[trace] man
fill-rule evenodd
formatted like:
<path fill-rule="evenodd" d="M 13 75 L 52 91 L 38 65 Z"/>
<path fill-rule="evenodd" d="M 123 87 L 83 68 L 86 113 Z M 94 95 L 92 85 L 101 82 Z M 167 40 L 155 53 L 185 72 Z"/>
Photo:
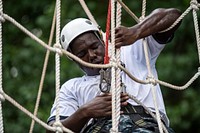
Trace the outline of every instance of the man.
<path fill-rule="evenodd" d="M 109 132 L 111 127 L 111 122 L 110 118 L 111 114 L 111 93 L 101 93 L 99 86 L 100 78 L 99 73 L 100 69 L 86 67 L 78 63 L 77 63 L 86 75 L 82 77 L 72 79 L 63 84 L 60 91 L 59 105 L 60 115 L 60 119 L 63 125 L 75 132 L 101 132 L 99 133 Z M 145 57 L 141 38 L 147 37 L 147 41 L 148 43 L 150 63 L 153 76 L 157 79 L 157 73 L 155 67 L 156 60 L 166 43 L 170 42 L 172 40 L 174 32 L 178 26 L 177 26 L 169 31 L 159 33 L 159 32 L 168 28 L 180 16 L 180 12 L 176 9 L 156 9 L 140 23 L 130 28 L 124 27 L 120 27 L 116 28 L 116 48 L 121 48 L 121 60 L 130 73 L 136 77 L 143 80 L 149 75 L 146 66 Z M 61 41 L 63 48 L 69 51 L 84 61 L 95 64 L 103 64 L 104 60 L 104 44 L 97 26 L 87 19 L 79 18 L 68 23 L 63 29 L 61 33 Z M 151 116 L 148 115 L 144 109 L 128 97 L 127 93 L 121 93 L 121 105 L 122 109 L 119 126 L 119 131 L 124 133 L 143 132 L 151 133 L 152 132 L 158 132 L 158 126 Z M 131 80 L 124 72 L 122 75 L 122 81 L 126 86 L 126 92 L 135 96 L 135 97 L 152 111 L 155 112 L 154 104 L 153 102 L 150 85 L 145 85 L 137 83 Z M 165 108 L 161 92 L 159 85 L 156 85 L 156 92 L 158 108 L 161 114 L 162 120 L 166 126 L 169 132 L 172 132 L 169 126 L 169 122 L 165 110 Z M 55 110 L 55 103 L 52 109 L 50 117 L 48 120 L 48 125 L 53 125 L 55 120 L 56 108 Z M 142 121 L 143 123 L 138 124 L 138 121 Z M 86 125 L 90 122 L 89 126 Z"/>

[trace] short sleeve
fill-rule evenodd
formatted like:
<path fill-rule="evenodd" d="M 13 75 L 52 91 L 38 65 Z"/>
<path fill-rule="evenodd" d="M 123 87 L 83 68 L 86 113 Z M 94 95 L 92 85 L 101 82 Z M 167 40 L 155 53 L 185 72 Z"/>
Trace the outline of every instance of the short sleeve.
<path fill-rule="evenodd" d="M 73 82 L 71 81 L 66 82 L 62 87 L 61 87 L 58 100 L 59 113 L 60 117 L 67 117 L 73 114 L 78 108 L 78 104 L 77 100 L 78 101 L 74 91 L 72 90 L 74 90 L 73 86 Z M 54 107 L 52 107 L 49 119 L 55 116 L 56 114 L 56 105 L 55 100 L 53 106 Z"/>

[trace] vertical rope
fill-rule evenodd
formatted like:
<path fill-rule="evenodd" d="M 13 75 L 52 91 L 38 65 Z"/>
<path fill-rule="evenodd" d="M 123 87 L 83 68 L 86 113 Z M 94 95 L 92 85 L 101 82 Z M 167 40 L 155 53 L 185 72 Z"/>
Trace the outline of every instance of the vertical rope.
<path fill-rule="evenodd" d="M 142 5 L 142 20 L 146 15 L 146 0 L 143 0 Z"/>
<path fill-rule="evenodd" d="M 200 42 L 199 29 L 198 23 L 197 14 L 195 9 L 193 9 L 193 17 L 195 30 L 196 36 L 197 46 L 198 52 L 199 62 L 200 64 Z"/>
<path fill-rule="evenodd" d="M 154 104 L 157 118 L 158 125 L 160 133 L 163 133 L 161 121 L 160 115 L 157 104 L 156 96 L 155 85 L 157 84 L 152 84 L 151 87 L 151 89 L 153 97 Z M 146 38 L 143 39 L 144 50 L 146 62 L 147 67 L 148 71 L 148 78 L 150 78 L 152 80 L 154 78 L 151 71 L 150 63 L 148 53 L 148 48 L 147 44 L 148 46 Z"/>
<path fill-rule="evenodd" d="M 56 105 L 56 117 L 55 126 L 57 126 L 58 131 L 57 129 L 56 133 L 62 132 L 62 129 L 60 128 L 59 127 L 61 123 L 60 124 L 59 113 L 59 99 L 60 83 L 60 56 L 58 52 L 56 52 L 55 57 L 55 62 L 56 60 L 55 66 L 56 64 L 55 68 L 56 66 L 55 70 L 56 70 L 55 76 L 56 74 L 56 97 L 55 101 Z M 56 44 L 54 46 L 58 48 L 58 49 L 62 47 L 61 46 L 59 43 L 60 29 L 60 12 L 61 4 L 61 0 L 56 0 Z"/>
<path fill-rule="evenodd" d="M 45 57 L 43 68 L 41 78 L 39 87 L 38 94 L 35 106 L 34 112 L 34 116 L 37 116 L 38 109 L 40 101 L 42 91 L 44 82 L 45 74 L 46 76 L 46 71 L 48 63 L 50 52 L 50 50 L 47 50 Z M 55 26 L 55 20 L 56 10 L 55 8 L 52 24 L 51 29 L 50 36 L 49 40 L 48 45 L 51 46 L 53 38 Z M 33 131 L 34 126 L 35 122 L 35 121 L 33 118 L 31 124 L 30 128 L 29 133 L 32 133 Z"/>
<path fill-rule="evenodd" d="M 0 20 L 0 92 L 3 92 L 2 81 L 2 23 Z M 3 133 L 4 131 L 3 127 L 3 123 L 2 108 L 2 103 L 0 100 L 0 133 Z M 0 13 L 3 14 L 3 7 L 2 0 L 0 0 Z M 0 95 L 2 95 L 1 93 Z"/>
<path fill-rule="evenodd" d="M 121 1 L 123 0 L 117 0 L 117 1 L 124 9 L 137 23 L 139 23 L 139 19 L 126 5 Z"/>
<path fill-rule="evenodd" d="M 90 11 L 87 6 L 84 0 L 79 0 L 80 3 L 88 17 L 91 21 L 97 25 L 98 25 Z"/>
<path fill-rule="evenodd" d="M 112 127 L 110 132 L 118 132 L 116 117 L 116 110 L 115 112 L 116 106 L 116 99 L 114 98 L 116 98 L 115 94 L 116 96 L 115 91 L 116 88 L 115 83 L 115 75 L 116 73 L 114 65 L 115 57 L 115 0 L 111 0 L 111 61 L 113 62 L 110 62 L 114 64 L 113 65 L 111 69 L 112 76 L 111 83 L 112 99 Z"/>
<path fill-rule="evenodd" d="M 160 133 L 163 133 L 161 122 L 160 114 L 157 106 L 156 96 L 155 85 L 152 84 L 151 89 L 153 97 L 154 104 L 157 118 L 158 125 Z M 150 63 L 148 55 L 148 48 L 147 44 L 148 46 L 146 39 L 143 39 L 144 49 L 145 53 L 146 63 L 148 71 L 148 74 L 149 78 L 153 78 L 152 71 L 151 73 Z M 145 17 L 146 11 L 146 0 L 143 0 L 142 9 L 142 15 L 141 19 L 142 21 Z"/>
<path fill-rule="evenodd" d="M 116 95 L 116 122 L 117 128 L 118 128 L 120 117 L 120 108 L 121 110 L 120 101 L 121 85 L 121 77 L 120 75 L 121 71 L 118 66 L 116 69 L 116 92 L 115 91 Z M 118 1 L 117 3 L 117 7 L 116 22 L 116 27 L 119 27 L 121 24 L 121 17 L 122 13 L 121 6 Z M 120 49 L 118 49 L 120 48 L 116 49 L 116 60 L 117 64 L 120 64 Z"/>

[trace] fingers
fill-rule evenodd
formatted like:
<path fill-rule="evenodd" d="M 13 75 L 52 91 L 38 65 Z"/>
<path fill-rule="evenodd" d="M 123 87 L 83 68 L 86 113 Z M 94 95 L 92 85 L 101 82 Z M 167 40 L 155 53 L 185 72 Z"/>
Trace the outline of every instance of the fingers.
<path fill-rule="evenodd" d="M 121 101 L 125 101 L 129 99 L 129 97 L 127 93 L 121 93 Z"/>
<path fill-rule="evenodd" d="M 111 99 L 112 97 L 110 93 L 104 93 L 98 96 L 96 96 L 106 101 L 111 101 Z"/>
<path fill-rule="evenodd" d="M 130 98 L 129 97 L 127 93 L 122 93 L 121 96 L 121 106 L 125 106 L 129 103 L 126 101 Z"/>
<path fill-rule="evenodd" d="M 120 48 L 121 47 L 123 43 L 121 42 L 123 42 L 122 38 L 116 38 L 115 41 L 115 46 L 116 48 Z"/>
<path fill-rule="evenodd" d="M 124 32 L 124 27 L 119 27 L 115 29 L 115 47 L 118 48 L 119 48 L 124 45 L 125 37 L 124 39 L 125 30 Z"/>

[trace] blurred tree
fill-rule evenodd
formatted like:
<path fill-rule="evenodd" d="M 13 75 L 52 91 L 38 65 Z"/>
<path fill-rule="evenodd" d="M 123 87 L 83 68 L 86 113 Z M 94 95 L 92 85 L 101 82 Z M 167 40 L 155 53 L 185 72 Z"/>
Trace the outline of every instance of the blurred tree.
<path fill-rule="evenodd" d="M 30 111 L 33 112 L 37 95 L 46 49 L 39 45 L 34 41 L 28 37 L 11 23 L 6 21 L 3 25 L 3 87 L 5 92 Z M 184 84 L 196 73 L 199 66 L 196 42 L 193 23 L 192 15 L 190 12 L 184 19 L 181 26 L 175 35 L 174 40 L 167 46 L 158 59 L 157 67 L 159 74 L 159 79 L 166 81 L 173 84 L 182 85 Z M 168 115 L 171 121 L 171 125 L 176 132 L 200 132 L 198 125 L 200 125 L 200 120 L 197 119 L 200 117 L 200 101 L 197 94 L 200 92 L 200 81 L 198 78 L 187 90 L 181 91 L 173 90 L 162 86 L 162 89 Z M 27 0 L 21 0 L 15 1 L 7 0 L 3 2 L 4 12 L 12 17 L 41 39 L 48 43 L 48 41 L 55 5 L 55 1 L 47 0 L 42 1 L 38 0 L 33 1 Z M 49 61 L 39 110 L 38 117 L 44 121 L 48 119 L 50 109 L 55 97 L 55 65 L 54 53 L 51 53 Z M 28 132 L 32 120 L 22 112 L 17 109 L 6 100 L 3 104 L 3 111 L 5 132 L 14 132 L 19 133 Z M 86 15 L 78 1 L 70 0 L 66 0 L 61 3 L 62 9 L 61 24 L 62 26 L 67 22 L 77 17 L 86 17 Z M 108 0 L 87 0 L 86 3 L 97 21 L 104 31 L 106 23 Z M 157 1 L 151 0 L 147 0 L 147 14 L 149 14 L 153 9 L 161 7 L 166 8 L 174 7 L 179 9 L 183 12 L 189 5 L 191 1 L 185 0 L 180 1 L 168 0 Z M 63 56 L 61 59 L 61 84 L 71 78 L 82 75 L 82 73 L 67 57 Z M 124 0 L 124 2 L 137 16 L 141 16 L 141 1 L 134 1 Z M 135 21 L 123 10 L 122 15 L 122 25 L 129 26 L 134 25 Z M 35 133 L 41 132 L 45 132 L 45 129 L 36 123 L 34 130 Z"/>

